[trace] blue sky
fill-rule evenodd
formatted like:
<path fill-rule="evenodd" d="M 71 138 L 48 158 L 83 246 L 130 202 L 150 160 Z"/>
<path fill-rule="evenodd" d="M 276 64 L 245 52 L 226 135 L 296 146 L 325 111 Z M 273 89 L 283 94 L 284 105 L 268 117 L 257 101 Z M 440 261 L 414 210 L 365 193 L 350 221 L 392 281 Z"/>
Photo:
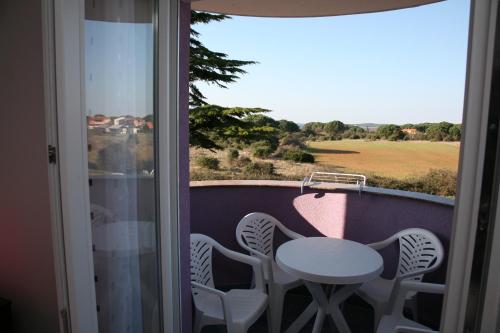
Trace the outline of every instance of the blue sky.
<path fill-rule="evenodd" d="M 461 122 L 465 81 L 469 11 L 469 0 L 450 0 L 439 3 L 415 8 L 379 13 L 334 17 L 298 19 L 235 17 L 231 20 L 205 25 L 198 25 L 194 28 L 202 34 L 200 38 L 208 48 L 229 54 L 231 58 L 258 61 L 259 64 L 246 67 L 248 73 L 227 89 L 198 84 L 211 103 L 227 106 L 261 107 L 273 110 L 269 115 L 277 119 L 285 118 L 298 122 L 341 120 L 346 123 L 358 123 L 367 122 L 400 124 L 411 122 L 440 121 Z"/>

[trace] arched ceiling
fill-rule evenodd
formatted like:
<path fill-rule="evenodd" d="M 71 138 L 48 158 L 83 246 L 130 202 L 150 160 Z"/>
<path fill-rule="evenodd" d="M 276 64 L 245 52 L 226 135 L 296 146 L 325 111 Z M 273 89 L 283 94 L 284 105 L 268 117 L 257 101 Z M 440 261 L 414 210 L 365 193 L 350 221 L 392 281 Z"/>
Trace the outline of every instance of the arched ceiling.
<path fill-rule="evenodd" d="M 233 15 L 264 17 L 313 17 L 332 16 L 354 14 L 376 12 L 414 7 L 442 1 L 443 0 L 193 0 L 191 3 L 192 9 L 196 10 Z"/>

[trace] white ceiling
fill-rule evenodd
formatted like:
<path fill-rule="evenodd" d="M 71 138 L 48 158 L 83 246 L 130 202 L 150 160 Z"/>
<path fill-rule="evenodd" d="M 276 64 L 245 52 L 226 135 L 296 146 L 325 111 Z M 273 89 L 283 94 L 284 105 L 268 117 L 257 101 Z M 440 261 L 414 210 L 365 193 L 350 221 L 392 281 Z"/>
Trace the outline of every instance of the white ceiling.
<path fill-rule="evenodd" d="M 438 2 L 443 0 L 193 0 L 191 5 L 194 10 L 245 16 L 270 17 L 312 17 L 331 16 L 364 13 L 376 12 L 413 7 Z"/>

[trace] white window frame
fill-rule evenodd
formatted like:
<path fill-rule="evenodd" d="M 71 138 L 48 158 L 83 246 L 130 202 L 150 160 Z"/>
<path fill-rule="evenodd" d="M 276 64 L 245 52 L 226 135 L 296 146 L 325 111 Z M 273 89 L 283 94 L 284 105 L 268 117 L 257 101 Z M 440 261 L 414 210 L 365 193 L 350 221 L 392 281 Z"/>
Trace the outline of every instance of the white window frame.
<path fill-rule="evenodd" d="M 91 230 L 88 173 L 86 116 L 84 104 L 84 0 L 43 0 L 45 86 L 46 96 L 47 142 L 57 148 L 58 162 L 50 170 L 52 221 L 59 308 L 61 312 L 60 324 L 61 332 L 98 333 Z M 158 64 L 154 87 L 165 93 L 158 93 L 156 104 L 158 111 L 157 137 L 155 142 L 157 149 L 156 191 L 159 216 L 161 282 L 163 332 L 180 332 L 181 321 L 178 198 L 178 66 L 178 24 L 179 8 L 177 0 L 158 0 L 155 59 Z"/>

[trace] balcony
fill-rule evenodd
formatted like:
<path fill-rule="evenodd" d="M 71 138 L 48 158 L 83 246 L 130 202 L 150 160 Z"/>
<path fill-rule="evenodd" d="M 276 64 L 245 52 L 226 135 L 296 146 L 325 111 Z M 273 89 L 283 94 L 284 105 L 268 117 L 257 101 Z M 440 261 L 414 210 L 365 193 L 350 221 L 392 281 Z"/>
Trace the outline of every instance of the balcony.
<path fill-rule="evenodd" d="M 289 181 L 202 181 L 191 182 L 190 195 L 191 217 L 190 232 L 205 234 L 215 239 L 223 245 L 236 251 L 242 251 L 236 241 L 235 234 L 236 225 L 243 216 L 251 212 L 264 212 L 274 216 L 290 229 L 306 236 L 323 236 L 348 239 L 365 244 L 379 241 L 403 229 L 417 227 L 429 230 L 438 236 L 447 252 L 449 246 L 454 204 L 453 200 L 441 197 L 418 193 L 366 187 L 360 192 L 358 186 L 326 184 L 319 184 L 307 188 L 301 193 L 301 182 Z M 115 220 L 128 221 L 154 221 L 153 178 L 149 176 L 97 176 L 92 178 L 91 193 L 95 206 L 105 201 Z M 248 285 L 251 279 L 251 272 L 248 266 L 230 261 L 220 256 L 215 256 L 214 263 L 216 286 L 222 289 Z M 359 299 L 352 297 L 344 308 L 346 317 L 355 332 L 368 332 L 372 318 L 371 310 Z M 423 295 L 418 298 L 420 322 L 435 327 L 439 324 L 441 297 Z M 305 288 L 298 288 L 287 295 L 283 328 L 298 315 L 311 299 Z M 391 277 L 395 272 L 398 248 L 394 247 L 381 251 L 385 268 L 382 277 Z M 439 270 L 427 275 L 424 281 L 444 283 L 446 271 L 446 252 L 445 261 Z M 265 318 L 261 318 L 253 327 L 254 332 L 265 331 Z M 141 265 L 149 263 L 153 267 L 154 260 L 146 256 L 141 259 Z M 285 237 L 278 233 L 276 237 L 277 244 L 284 243 Z M 153 305 L 142 299 L 143 309 L 149 309 Z M 146 268 L 142 266 L 143 273 L 151 277 Z M 130 193 L 137 195 L 135 199 L 130 197 Z M 216 327 L 212 332 L 218 332 Z"/>

